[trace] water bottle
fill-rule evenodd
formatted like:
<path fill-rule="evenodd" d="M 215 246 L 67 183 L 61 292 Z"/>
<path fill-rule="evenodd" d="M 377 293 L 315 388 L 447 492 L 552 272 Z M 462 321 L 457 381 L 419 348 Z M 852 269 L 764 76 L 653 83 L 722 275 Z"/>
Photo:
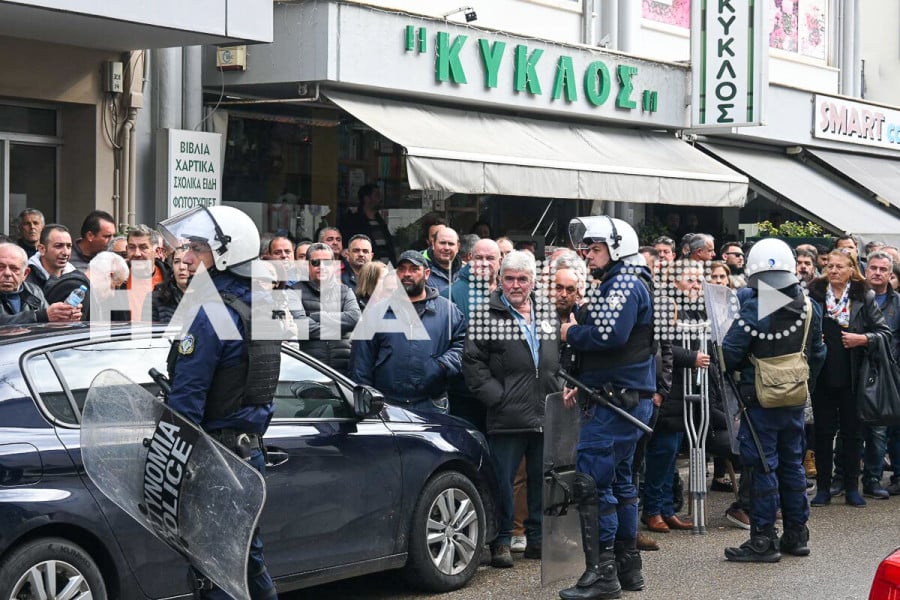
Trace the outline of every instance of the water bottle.
<path fill-rule="evenodd" d="M 79 288 L 72 291 L 65 301 L 68 304 L 73 307 L 79 307 L 82 303 L 86 295 L 87 291 L 87 287 L 84 285 L 80 285 Z"/>

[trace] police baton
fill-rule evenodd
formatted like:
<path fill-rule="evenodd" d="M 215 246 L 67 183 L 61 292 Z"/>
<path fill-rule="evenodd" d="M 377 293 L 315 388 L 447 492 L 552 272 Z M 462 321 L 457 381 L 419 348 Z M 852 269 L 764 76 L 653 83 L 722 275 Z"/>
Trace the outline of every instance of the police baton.
<path fill-rule="evenodd" d="M 557 370 L 557 375 L 570 384 L 582 390 L 589 396 L 591 400 L 611 410 L 643 431 L 649 434 L 653 432 L 652 428 L 618 406 L 612 403 L 609 399 L 613 394 L 602 393 L 590 387 L 572 376 L 561 368 Z"/>
<path fill-rule="evenodd" d="M 158 371 L 156 368 L 151 368 L 148 373 L 155 383 L 159 386 L 163 393 L 167 396 L 170 394 L 171 390 L 170 382 L 166 376 Z"/>

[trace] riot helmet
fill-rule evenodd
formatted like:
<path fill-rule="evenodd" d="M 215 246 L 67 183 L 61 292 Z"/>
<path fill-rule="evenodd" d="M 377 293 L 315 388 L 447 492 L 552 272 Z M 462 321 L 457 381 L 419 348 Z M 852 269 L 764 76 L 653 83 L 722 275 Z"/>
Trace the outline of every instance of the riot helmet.
<path fill-rule="evenodd" d="M 607 245 L 611 261 L 615 262 L 634 255 L 638 255 L 639 245 L 638 237 L 632 226 L 623 220 L 604 215 L 599 216 L 577 217 L 571 220 L 569 224 L 569 236 L 574 248 L 583 250 L 595 243 L 603 243 Z"/>
<path fill-rule="evenodd" d="M 758 288 L 760 281 L 775 289 L 783 289 L 799 282 L 795 274 L 796 268 L 796 261 L 792 250 L 784 241 L 774 238 L 765 238 L 755 243 L 750 250 L 746 258 L 745 274 L 748 278 L 748 288 Z"/>
<path fill-rule="evenodd" d="M 227 206 L 211 206 L 209 207 L 198 207 L 174 216 L 159 223 L 160 231 L 170 246 L 176 248 L 190 241 L 207 243 L 213 254 L 215 268 L 220 271 L 230 270 L 236 274 L 246 277 L 251 277 L 251 261 L 258 258 L 260 239 L 256 225 L 247 214 L 235 208 Z"/>

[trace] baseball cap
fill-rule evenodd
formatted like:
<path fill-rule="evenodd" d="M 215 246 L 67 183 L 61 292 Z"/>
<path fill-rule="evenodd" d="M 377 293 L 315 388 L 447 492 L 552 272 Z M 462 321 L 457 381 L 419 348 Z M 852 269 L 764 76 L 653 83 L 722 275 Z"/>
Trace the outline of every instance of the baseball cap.
<path fill-rule="evenodd" d="M 424 267 L 428 266 L 427 262 L 423 255 L 419 252 L 414 250 L 406 250 L 399 256 L 398 265 L 404 261 L 409 262 L 417 266 Z"/>

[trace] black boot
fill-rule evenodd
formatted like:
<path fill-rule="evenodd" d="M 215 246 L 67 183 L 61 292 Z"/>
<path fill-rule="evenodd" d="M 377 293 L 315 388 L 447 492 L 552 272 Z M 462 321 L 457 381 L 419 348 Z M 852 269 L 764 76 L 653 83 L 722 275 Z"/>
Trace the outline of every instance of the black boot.
<path fill-rule="evenodd" d="M 564 600 L 595 600 L 620 598 L 622 589 L 617 577 L 615 557 L 612 547 L 606 547 L 601 550 L 599 536 L 599 511 L 596 502 L 580 504 L 579 510 L 586 567 L 585 571 L 574 586 L 560 591 L 559 596 Z"/>
<path fill-rule="evenodd" d="M 770 563 L 779 562 L 781 555 L 776 546 L 777 537 L 773 528 L 769 531 L 755 531 L 751 533 L 751 538 L 746 542 L 737 548 L 731 547 L 725 549 L 725 556 L 727 560 L 737 562 L 759 562 Z"/>
<path fill-rule="evenodd" d="M 795 556 L 807 556 L 811 553 L 808 546 L 809 534 L 809 529 L 804 525 L 802 528 L 786 527 L 784 533 L 780 539 L 779 545 L 781 553 L 786 553 Z"/>
<path fill-rule="evenodd" d="M 619 582 L 623 590 L 634 591 L 642 590 L 645 584 L 642 574 L 642 561 L 640 553 L 636 546 L 636 539 L 629 540 L 617 540 L 614 547 L 615 557 Z"/>

